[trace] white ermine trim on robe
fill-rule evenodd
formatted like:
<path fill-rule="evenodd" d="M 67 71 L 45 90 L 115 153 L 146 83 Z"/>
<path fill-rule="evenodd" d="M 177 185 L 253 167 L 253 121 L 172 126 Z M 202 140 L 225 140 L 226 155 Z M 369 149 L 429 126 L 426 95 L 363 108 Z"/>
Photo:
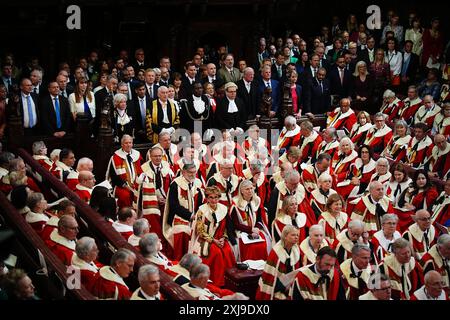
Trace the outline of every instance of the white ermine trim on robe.
<path fill-rule="evenodd" d="M 75 251 L 76 241 L 72 240 L 68 240 L 67 238 L 63 237 L 59 234 L 57 229 L 54 229 L 50 235 L 50 239 L 54 242 L 63 246 L 73 251 Z"/>

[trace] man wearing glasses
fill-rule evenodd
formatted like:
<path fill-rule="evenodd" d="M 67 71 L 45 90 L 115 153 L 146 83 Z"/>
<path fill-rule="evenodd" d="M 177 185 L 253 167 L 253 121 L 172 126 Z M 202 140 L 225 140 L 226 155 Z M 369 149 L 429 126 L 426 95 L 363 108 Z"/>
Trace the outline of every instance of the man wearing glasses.
<path fill-rule="evenodd" d="M 368 283 L 368 287 L 370 291 L 360 296 L 358 300 L 392 300 L 391 295 L 391 285 L 389 277 L 384 274 L 377 273 L 370 276 Z"/>
<path fill-rule="evenodd" d="M 436 271 L 432 270 L 426 274 L 424 278 L 425 284 L 412 295 L 411 300 L 448 300 L 448 297 L 443 289 L 445 285 L 445 283 L 442 278 L 441 274 Z"/>
<path fill-rule="evenodd" d="M 434 226 L 431 223 L 431 216 L 429 212 L 425 209 L 421 209 L 416 212 L 415 216 L 413 216 L 415 223 L 408 227 L 407 231 L 403 232 L 403 237 L 410 242 L 414 251 L 415 257 L 419 262 L 426 252 L 427 253 L 436 242 L 437 240 L 437 233 Z"/>
<path fill-rule="evenodd" d="M 46 242 L 47 245 L 54 254 L 67 266 L 71 265 L 72 257 L 75 251 L 77 237 L 78 231 L 78 224 L 76 220 L 73 216 L 68 215 L 64 215 L 59 219 L 58 224 L 58 228 L 54 230 L 50 235 L 50 238 Z"/>

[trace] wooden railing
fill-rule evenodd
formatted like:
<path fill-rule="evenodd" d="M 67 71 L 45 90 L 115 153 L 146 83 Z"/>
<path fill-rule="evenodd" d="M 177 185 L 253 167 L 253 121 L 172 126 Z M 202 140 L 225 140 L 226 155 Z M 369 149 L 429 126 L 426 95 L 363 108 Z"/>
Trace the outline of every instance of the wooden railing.
<path fill-rule="evenodd" d="M 102 217 L 82 200 L 62 182 L 46 170 L 40 166 L 38 162 L 34 160 L 26 150 L 19 148 L 17 151 L 17 155 L 23 158 L 26 163 L 30 166 L 32 170 L 40 175 L 43 181 L 47 182 L 46 185 L 50 185 L 53 191 L 57 193 L 59 198 L 65 197 L 74 202 L 79 216 L 87 225 L 92 236 L 101 241 L 106 242 L 105 247 L 111 251 L 121 248 L 125 248 L 135 252 L 137 257 L 134 270 L 138 270 L 140 266 L 150 263 L 132 246 Z M 188 300 L 193 298 L 188 293 L 177 284 L 173 282 L 171 277 L 165 273 L 161 271 L 161 290 L 165 296 L 175 300 Z M 127 280 L 127 282 L 137 283 L 137 271 L 132 279 Z"/>
<path fill-rule="evenodd" d="M 74 289 L 68 288 L 68 283 L 72 283 L 69 278 L 71 274 L 67 272 L 67 268 L 51 250 L 46 246 L 44 242 L 39 236 L 25 220 L 23 216 L 16 210 L 8 200 L 4 194 L 0 192 L 0 209 L 7 225 L 14 231 L 16 237 L 20 243 L 20 247 L 23 247 L 23 259 L 27 265 L 31 265 L 31 269 L 37 271 L 43 267 L 40 260 L 40 254 L 44 259 L 47 270 L 40 270 L 39 275 L 44 278 L 42 284 L 47 287 L 48 295 L 53 299 L 71 298 L 81 300 L 92 300 L 96 298 L 81 285 L 81 289 Z M 36 278 L 37 274 L 29 275 L 31 279 Z M 58 278 L 57 283 L 55 283 L 54 275 Z M 39 285 L 35 284 L 39 290 Z M 15 246 L 19 245 L 15 242 Z M 61 290 L 63 286 L 65 289 Z"/>

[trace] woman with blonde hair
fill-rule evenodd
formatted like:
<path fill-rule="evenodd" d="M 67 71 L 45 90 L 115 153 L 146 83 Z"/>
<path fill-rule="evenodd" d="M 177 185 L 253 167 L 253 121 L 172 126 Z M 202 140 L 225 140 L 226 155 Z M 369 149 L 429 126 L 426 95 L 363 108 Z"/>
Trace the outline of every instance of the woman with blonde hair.
<path fill-rule="evenodd" d="M 308 220 L 306 215 L 302 212 L 298 212 L 298 203 L 295 196 L 288 196 L 283 199 L 282 205 L 282 209 L 277 213 L 277 215 L 272 223 L 271 229 L 272 237 L 274 243 L 278 242 L 281 238 L 282 233 L 286 226 L 293 226 L 299 229 L 299 243 L 305 239 L 309 228 L 311 224 Z"/>
<path fill-rule="evenodd" d="M 357 123 L 354 124 L 350 133 L 349 137 L 356 146 L 360 147 L 364 142 L 368 131 L 372 126 L 370 115 L 365 111 L 360 111 L 357 116 Z"/>
<path fill-rule="evenodd" d="M 352 98 L 352 108 L 358 110 L 370 110 L 372 107 L 372 102 L 373 82 L 372 75 L 368 72 L 368 68 L 365 61 L 358 61 L 355 67 L 355 71 L 353 74 L 352 84 L 350 88 L 350 95 Z"/>

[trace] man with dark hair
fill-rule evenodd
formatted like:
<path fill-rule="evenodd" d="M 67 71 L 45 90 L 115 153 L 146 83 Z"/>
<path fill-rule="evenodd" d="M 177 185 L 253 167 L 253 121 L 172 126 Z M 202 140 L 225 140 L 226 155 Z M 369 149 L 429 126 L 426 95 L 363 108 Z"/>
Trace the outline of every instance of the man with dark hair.
<path fill-rule="evenodd" d="M 192 95 L 193 87 L 194 83 L 198 81 L 199 81 L 199 76 L 196 69 L 195 64 L 189 61 L 184 65 L 185 72 L 182 76 L 182 80 L 181 87 L 179 93 L 179 99 L 186 99 L 190 96 Z"/>
<path fill-rule="evenodd" d="M 233 54 L 229 53 L 225 55 L 224 63 L 223 67 L 219 69 L 218 74 L 224 81 L 225 83 L 232 82 L 236 83 L 236 82 L 242 78 L 242 75 L 238 68 L 234 68 L 234 58 Z"/>
<path fill-rule="evenodd" d="M 402 54 L 402 62 L 403 60 L 401 71 L 401 82 L 403 91 L 409 86 L 415 84 L 419 67 L 419 56 L 412 52 L 413 46 L 413 42 L 410 40 L 406 40 L 404 46 L 404 51 Z"/>
<path fill-rule="evenodd" d="M 147 142 L 146 125 L 146 118 L 147 112 L 151 111 L 151 99 L 146 94 L 146 88 L 144 82 L 138 82 L 134 87 L 135 94 L 133 95 L 133 99 L 127 101 L 127 109 L 132 110 L 135 115 L 135 137 L 138 142 Z"/>
<path fill-rule="evenodd" d="M 291 288 L 290 297 L 294 300 L 346 300 L 344 289 L 341 282 L 341 278 L 339 274 L 338 268 L 335 268 L 336 260 L 337 256 L 334 250 L 327 246 L 320 249 L 317 254 L 315 263 L 310 265 L 305 266 L 300 269 Z"/>
<path fill-rule="evenodd" d="M 115 230 L 121 234 L 126 240 L 133 234 L 133 225 L 137 218 L 137 214 L 135 210 L 130 207 L 124 207 L 119 210 L 118 215 L 118 220 L 113 223 L 112 226 Z"/>
<path fill-rule="evenodd" d="M 72 185 L 74 188 L 78 182 L 77 182 L 73 185 L 73 182 L 76 180 L 78 181 L 78 175 L 77 171 L 73 168 L 75 164 L 76 159 L 74 153 L 71 149 L 65 148 L 60 151 L 59 158 L 55 163 L 55 167 L 50 171 L 59 179 L 68 185 Z"/>
<path fill-rule="evenodd" d="M 285 57 L 282 52 L 278 51 L 275 55 L 275 63 L 272 65 L 271 70 L 271 79 L 279 81 L 285 77 L 286 71 L 286 66 L 284 62 L 285 61 Z"/>
<path fill-rule="evenodd" d="M 419 122 L 414 125 L 414 137 L 409 141 L 406 152 L 406 157 L 403 161 L 406 163 L 417 169 L 420 169 L 424 167 L 426 161 L 431 157 L 433 148 L 434 146 L 433 142 L 427 133 L 429 128 L 427 124 Z"/>

